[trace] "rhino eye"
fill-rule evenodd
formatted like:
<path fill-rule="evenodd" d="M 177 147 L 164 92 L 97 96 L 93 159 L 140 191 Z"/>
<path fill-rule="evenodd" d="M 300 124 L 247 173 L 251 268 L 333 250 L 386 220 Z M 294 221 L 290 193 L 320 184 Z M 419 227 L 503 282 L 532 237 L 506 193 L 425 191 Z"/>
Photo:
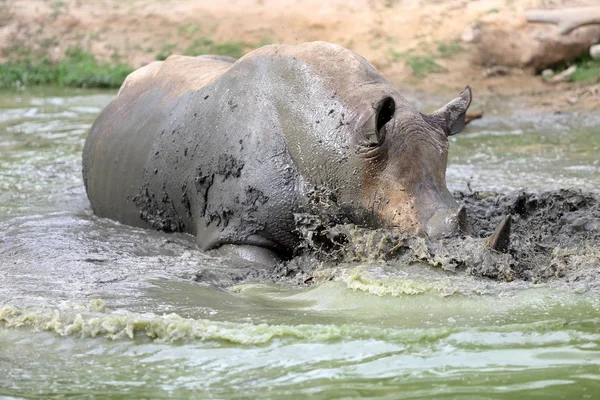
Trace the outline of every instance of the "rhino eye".
<path fill-rule="evenodd" d="M 393 118 L 395 110 L 395 101 L 390 97 L 386 97 L 380 104 L 378 111 L 376 127 L 378 135 L 382 138 L 381 129 Z"/>

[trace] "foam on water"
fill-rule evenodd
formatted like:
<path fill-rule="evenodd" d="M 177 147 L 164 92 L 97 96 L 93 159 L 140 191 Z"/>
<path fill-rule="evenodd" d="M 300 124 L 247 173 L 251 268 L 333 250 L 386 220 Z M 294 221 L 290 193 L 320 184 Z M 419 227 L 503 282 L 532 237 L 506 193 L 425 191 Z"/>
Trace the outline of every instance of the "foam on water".
<path fill-rule="evenodd" d="M 293 324 L 228 322 L 208 319 L 185 318 L 175 313 L 159 315 L 152 313 L 137 313 L 124 310 L 110 310 L 102 300 L 94 299 L 87 304 L 67 302 L 59 307 L 33 307 L 21 308 L 7 303 L 0 308 L 0 321 L 5 328 L 25 328 L 32 331 L 49 331 L 64 336 L 74 335 L 80 337 L 106 337 L 110 339 L 150 339 L 162 342 L 189 341 L 219 341 L 244 345 L 257 345 L 279 340 L 310 342 L 374 339 L 394 343 L 424 342 L 454 335 L 454 339 L 481 345 L 486 342 L 491 346 L 501 344 L 540 344 L 538 338 L 525 340 L 518 331 L 534 331 L 540 334 L 548 334 L 544 341 L 560 343 L 566 340 L 587 340 L 600 345 L 600 333 L 578 332 L 577 328 L 600 324 L 595 314 L 600 310 L 600 296 L 583 297 L 564 294 L 556 296 L 544 291 L 522 292 L 515 296 L 500 298 L 481 295 L 474 304 L 473 299 L 459 298 L 444 305 L 444 297 L 434 296 L 414 298 L 402 307 L 391 307 L 377 300 L 349 295 L 338 286 L 316 287 L 303 293 L 304 300 L 312 299 L 310 306 L 304 308 L 311 311 L 336 311 L 346 314 L 346 320 L 356 322 L 341 324 L 304 323 Z M 557 307 L 572 307 L 580 311 L 579 320 L 573 322 L 567 314 L 557 313 L 542 320 L 530 321 L 530 313 L 534 316 Z M 288 299 L 264 289 L 257 290 L 265 299 L 285 309 Z M 405 322 L 393 314 L 412 313 L 418 303 L 425 318 L 418 322 L 418 316 L 412 316 L 413 324 Z M 393 320 L 382 323 L 359 318 L 357 312 L 374 314 L 378 318 L 386 316 Z M 483 332 L 511 333 L 494 337 L 484 335 Z M 322 294 L 328 292 L 329 299 L 323 299 Z"/>

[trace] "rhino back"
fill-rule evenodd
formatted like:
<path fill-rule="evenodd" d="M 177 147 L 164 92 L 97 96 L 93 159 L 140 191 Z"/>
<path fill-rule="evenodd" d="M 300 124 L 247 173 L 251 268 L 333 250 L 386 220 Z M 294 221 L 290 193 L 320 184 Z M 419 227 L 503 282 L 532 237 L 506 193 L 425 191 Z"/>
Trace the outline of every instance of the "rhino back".
<path fill-rule="evenodd" d="M 101 113 L 94 123 L 86 140 L 83 152 L 83 177 L 86 190 L 93 210 L 96 215 L 113 219 L 129 225 L 148 227 L 148 222 L 141 218 L 139 210 L 135 202 L 150 153 L 158 134 L 177 104 L 179 96 L 190 89 L 201 88 L 221 75 L 232 64 L 204 57 L 171 57 L 164 62 L 154 62 L 130 74 L 122 86 L 117 96 Z"/>
<path fill-rule="evenodd" d="M 155 139 L 144 174 L 142 190 L 136 201 L 145 219 L 160 229 L 185 231 L 196 235 L 198 244 L 204 249 L 213 248 L 223 244 L 249 244 L 272 248 L 282 253 L 296 242 L 293 214 L 298 202 L 298 172 L 288 152 L 281 130 L 278 114 L 273 103 L 272 92 L 260 85 L 266 72 L 241 59 L 215 81 L 203 88 L 187 92 L 181 96 L 168 119 L 169 124 L 164 126 Z"/>

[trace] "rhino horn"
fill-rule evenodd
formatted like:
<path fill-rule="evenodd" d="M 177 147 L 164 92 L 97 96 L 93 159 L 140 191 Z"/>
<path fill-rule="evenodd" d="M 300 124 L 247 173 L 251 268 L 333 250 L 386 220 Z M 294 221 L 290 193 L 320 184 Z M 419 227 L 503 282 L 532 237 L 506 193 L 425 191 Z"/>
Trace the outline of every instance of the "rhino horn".
<path fill-rule="evenodd" d="M 510 240 L 511 215 L 507 215 L 499 224 L 496 228 L 492 235 L 487 239 L 487 245 L 492 249 L 496 251 L 504 253 L 508 252 Z"/>

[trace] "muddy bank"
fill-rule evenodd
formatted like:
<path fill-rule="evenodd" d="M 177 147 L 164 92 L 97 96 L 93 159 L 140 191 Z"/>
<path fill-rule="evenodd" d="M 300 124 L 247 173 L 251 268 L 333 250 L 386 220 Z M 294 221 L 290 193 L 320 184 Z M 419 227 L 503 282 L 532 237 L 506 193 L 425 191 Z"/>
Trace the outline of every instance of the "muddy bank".
<path fill-rule="evenodd" d="M 392 234 L 383 230 L 365 230 L 349 224 L 336 225 L 330 216 L 304 216 L 299 225 L 304 245 L 302 255 L 279 266 L 270 279 L 298 284 L 308 284 L 341 276 L 351 263 L 384 262 L 390 271 L 414 264 L 424 264 L 457 274 L 465 274 L 497 281 L 520 281 L 532 283 L 563 282 L 582 290 L 600 288 L 600 195 L 572 190 L 558 190 L 539 193 L 519 191 L 506 194 L 488 193 L 455 193 L 455 197 L 467 207 L 472 229 L 472 236 L 432 241 L 424 237 Z M 507 253 L 496 252 L 487 246 L 487 239 L 502 219 L 508 215 L 512 216 L 511 239 Z M 344 268 L 335 267 L 344 264 Z"/>

